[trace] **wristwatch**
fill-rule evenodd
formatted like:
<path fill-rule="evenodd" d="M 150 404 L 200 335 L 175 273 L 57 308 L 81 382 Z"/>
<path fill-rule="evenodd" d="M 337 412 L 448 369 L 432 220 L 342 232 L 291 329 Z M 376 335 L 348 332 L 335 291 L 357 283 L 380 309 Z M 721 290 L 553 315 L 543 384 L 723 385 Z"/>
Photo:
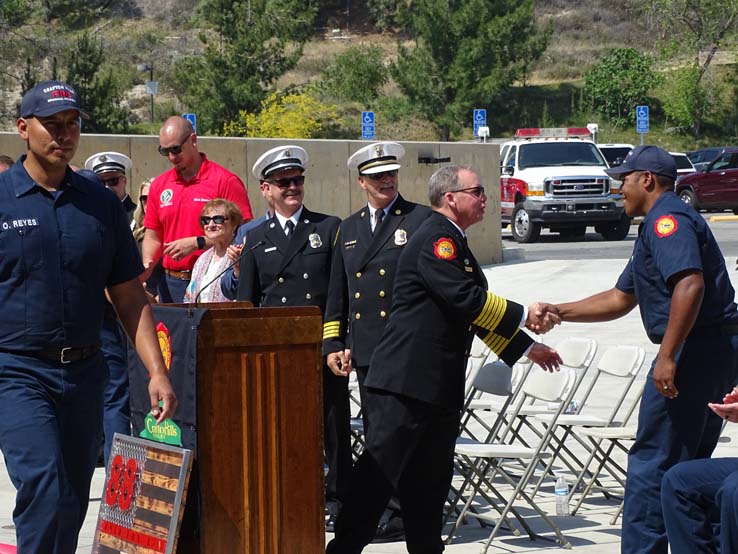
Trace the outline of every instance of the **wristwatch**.
<path fill-rule="evenodd" d="M 204 236 L 198 236 L 196 239 L 197 244 L 197 248 L 201 250 L 205 249 L 206 245 L 206 240 Z"/>

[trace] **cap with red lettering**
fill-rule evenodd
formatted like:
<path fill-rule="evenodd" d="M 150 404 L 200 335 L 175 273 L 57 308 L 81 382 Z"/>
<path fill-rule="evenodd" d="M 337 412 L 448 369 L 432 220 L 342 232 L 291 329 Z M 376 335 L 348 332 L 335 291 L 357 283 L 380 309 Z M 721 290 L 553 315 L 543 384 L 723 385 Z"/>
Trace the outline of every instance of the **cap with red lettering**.
<path fill-rule="evenodd" d="M 20 117 L 25 118 L 34 116 L 47 117 L 66 110 L 75 110 L 83 117 L 87 117 L 86 113 L 82 111 L 80 107 L 77 93 L 71 86 L 63 82 L 54 80 L 39 83 L 27 92 L 22 99 L 20 109 Z"/>

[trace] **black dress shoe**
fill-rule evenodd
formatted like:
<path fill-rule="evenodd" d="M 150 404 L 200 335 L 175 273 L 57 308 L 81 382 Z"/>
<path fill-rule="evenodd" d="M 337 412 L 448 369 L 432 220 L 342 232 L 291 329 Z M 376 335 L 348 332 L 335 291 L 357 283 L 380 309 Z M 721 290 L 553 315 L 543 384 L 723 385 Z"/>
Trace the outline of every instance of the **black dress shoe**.
<path fill-rule="evenodd" d="M 372 543 L 383 543 L 404 541 L 405 537 L 403 521 L 400 517 L 393 517 L 387 522 L 379 525 Z"/>

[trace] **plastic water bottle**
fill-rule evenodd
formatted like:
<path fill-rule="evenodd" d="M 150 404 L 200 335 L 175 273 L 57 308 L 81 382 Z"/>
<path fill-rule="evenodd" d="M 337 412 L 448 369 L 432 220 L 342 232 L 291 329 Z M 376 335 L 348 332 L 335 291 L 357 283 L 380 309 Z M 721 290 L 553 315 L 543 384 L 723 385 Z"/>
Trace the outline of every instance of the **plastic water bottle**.
<path fill-rule="evenodd" d="M 556 479 L 555 486 L 556 512 L 556 516 L 567 516 L 570 514 L 568 501 L 569 491 L 568 483 L 563 475 L 558 475 Z"/>

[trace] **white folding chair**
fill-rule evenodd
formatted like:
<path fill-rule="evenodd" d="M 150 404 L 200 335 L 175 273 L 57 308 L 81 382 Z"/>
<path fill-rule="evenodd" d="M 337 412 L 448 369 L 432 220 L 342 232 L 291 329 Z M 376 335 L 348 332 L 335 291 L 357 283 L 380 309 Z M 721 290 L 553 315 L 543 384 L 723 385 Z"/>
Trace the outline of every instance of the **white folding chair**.
<path fill-rule="evenodd" d="M 593 376 L 580 398 L 580 402 L 577 413 L 565 413 L 557 418 L 551 437 L 551 441 L 554 448 L 552 457 L 548 461 L 545 471 L 541 476 L 533 493 L 535 495 L 547 475 L 552 475 L 550 471 L 555 461 L 561 459 L 574 475 L 579 475 L 575 487 L 579 485 L 582 475 L 581 471 L 591 463 L 594 451 L 587 440 L 572 432 L 572 428 L 593 427 L 603 428 L 612 425 L 622 426 L 624 421 L 631 413 L 623 414 L 621 409 L 642 367 L 645 357 L 645 351 L 642 347 L 617 345 L 607 349 L 596 365 Z M 591 408 L 594 397 L 597 410 L 605 393 L 610 399 L 619 388 L 619 392 L 607 416 L 594 415 Z M 566 443 L 569 437 L 573 437 L 584 449 L 590 457 L 584 464 Z M 538 414 L 533 417 L 545 426 L 550 426 L 552 419 L 551 414 Z M 615 385 L 614 378 L 622 382 Z M 594 388 L 601 383 L 596 392 Z M 620 421 L 616 423 L 620 415 Z"/>
<path fill-rule="evenodd" d="M 505 412 L 509 404 L 520 390 L 525 377 L 532 366 L 532 362 L 525 358 L 514 364 L 512 368 L 500 360 L 487 361 L 481 369 L 475 375 L 464 405 L 464 414 L 462 418 L 460 429 L 460 435 L 475 440 L 493 440 L 496 436 L 490 436 L 493 426 L 496 432 L 504 419 Z M 476 436 L 481 431 L 482 435 Z"/>
<path fill-rule="evenodd" d="M 564 365 L 575 370 L 578 376 L 573 393 L 576 392 L 583 378 L 595 357 L 598 344 L 594 338 L 583 338 L 571 337 L 563 340 L 555 346 L 563 361 Z M 542 434 L 540 427 L 532 422 L 531 418 L 538 414 L 549 414 L 556 411 L 559 406 L 550 402 L 541 402 L 534 399 L 529 399 L 515 415 L 515 425 L 508 426 L 500 440 L 509 443 L 519 442 L 525 446 L 529 445 L 521 433 L 524 427 L 533 432 L 536 437 L 540 438 Z"/>
<path fill-rule="evenodd" d="M 467 440 L 457 442 L 456 454 L 464 459 L 468 468 L 463 489 L 470 485 L 471 492 L 447 539 L 447 543 L 453 539 L 454 533 L 461 525 L 467 515 L 483 521 L 496 522 L 482 550 L 486 551 L 511 512 L 532 539 L 541 538 L 554 541 L 565 547 L 571 546 L 561 531 L 525 490 L 535 471 L 536 467 L 545 457 L 550 456 L 546 449 L 550 438 L 549 433 L 544 433 L 536 445 L 528 447 L 515 444 L 503 444 L 496 442 L 482 442 Z M 515 413 L 531 399 L 557 403 L 558 407 L 555 413 L 559 415 L 572 397 L 577 379 L 575 370 L 563 366 L 559 372 L 549 373 L 534 366 L 523 383 L 520 397 L 513 408 L 507 426 L 511 426 L 515 420 Z M 524 500 L 544 521 L 556 535 L 555 539 L 536 534 L 514 506 L 518 499 Z M 497 515 L 472 511 L 472 504 L 478 496 L 482 497 Z M 520 461 L 523 467 L 523 474 L 517 478 L 503 466 L 503 462 L 513 459 Z M 498 476 L 511 487 L 511 491 L 504 491 L 492 481 Z M 482 494 L 483 485 L 489 489 L 490 494 Z"/>
<path fill-rule="evenodd" d="M 613 456 L 614 452 L 627 456 L 630 446 L 636 437 L 637 425 L 632 423 L 646 383 L 644 380 L 640 385 L 624 416 L 622 421 L 614 421 L 610 425 L 602 427 L 575 427 L 572 432 L 587 438 L 590 442 L 592 451 L 577 478 L 570 494 L 570 500 L 579 487 L 580 483 L 584 484 L 583 490 L 579 499 L 572 509 L 572 515 L 578 511 L 585 499 L 594 488 L 601 490 L 606 497 L 615 496 L 622 500 L 622 492 L 625 486 L 626 474 L 626 468 Z M 617 490 L 600 484 L 600 476 L 603 471 L 607 472 L 608 476 L 617 483 Z M 613 525 L 622 509 L 622 502 L 620 508 L 611 521 Z M 594 461 L 595 467 L 591 469 Z"/>

